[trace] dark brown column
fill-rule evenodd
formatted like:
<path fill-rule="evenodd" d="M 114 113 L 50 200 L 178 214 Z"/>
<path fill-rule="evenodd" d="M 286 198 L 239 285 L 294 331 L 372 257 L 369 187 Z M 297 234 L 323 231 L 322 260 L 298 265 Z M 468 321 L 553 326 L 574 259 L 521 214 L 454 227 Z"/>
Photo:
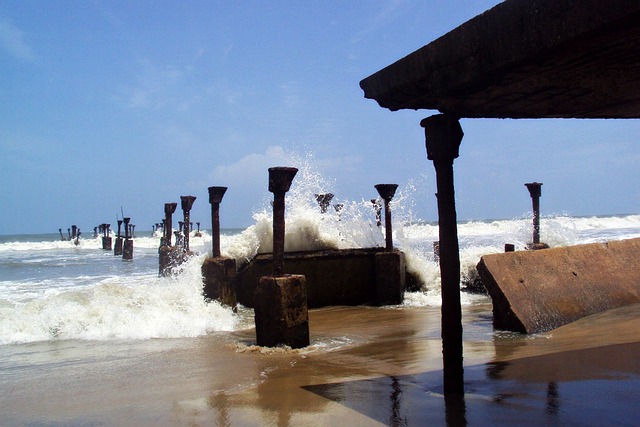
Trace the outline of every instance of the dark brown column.
<path fill-rule="evenodd" d="M 540 219 L 539 221 L 540 211 L 539 200 L 541 196 L 541 189 L 542 183 L 534 182 L 530 183 L 525 184 L 530 194 L 532 200 L 533 216 L 533 244 L 535 245 L 540 243 Z"/>
<path fill-rule="evenodd" d="M 293 179 L 299 169 L 291 167 L 274 167 L 269 169 L 269 185 L 268 190 L 274 194 L 273 213 L 273 252 L 274 276 L 278 276 L 283 274 L 284 262 L 285 223 L 285 194 L 289 189 Z"/>
<path fill-rule="evenodd" d="M 190 211 L 194 202 L 197 198 L 194 196 L 181 196 L 181 207 L 183 211 L 184 217 L 184 231 L 183 250 L 184 254 L 189 252 L 189 243 L 190 221 Z"/>
<path fill-rule="evenodd" d="M 164 207 L 165 215 L 164 226 L 163 230 L 164 238 L 162 245 L 171 246 L 172 236 L 172 215 L 175 211 L 177 207 L 177 203 L 165 203 Z"/>
<path fill-rule="evenodd" d="M 384 201 L 385 211 L 385 229 L 386 251 L 393 251 L 392 229 L 391 212 L 389 204 L 395 194 L 398 184 L 378 184 L 374 186 Z"/>
<path fill-rule="evenodd" d="M 463 132 L 457 118 L 442 114 L 438 114 L 422 120 L 420 124 L 425 130 L 427 158 L 433 161 L 436 173 L 439 234 L 440 267 L 441 275 L 442 315 L 443 365 L 444 393 L 464 393 L 462 326 L 460 294 L 460 267 L 454 185 L 453 162 L 458 156 L 459 147 L 463 136 Z"/>
<path fill-rule="evenodd" d="M 209 196 L 209 201 L 211 205 L 212 236 L 212 258 L 221 257 L 220 242 L 220 230 L 219 209 L 220 203 L 228 187 L 221 187 L 213 186 L 208 188 Z"/>

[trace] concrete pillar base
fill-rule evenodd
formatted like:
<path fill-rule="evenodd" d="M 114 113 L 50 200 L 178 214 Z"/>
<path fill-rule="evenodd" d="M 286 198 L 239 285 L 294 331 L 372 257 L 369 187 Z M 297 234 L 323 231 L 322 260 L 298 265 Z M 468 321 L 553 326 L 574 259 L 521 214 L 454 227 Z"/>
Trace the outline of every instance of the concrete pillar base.
<path fill-rule="evenodd" d="M 102 240 L 102 246 L 103 250 L 112 250 L 112 238 L 110 237 L 104 237 L 103 235 Z"/>
<path fill-rule="evenodd" d="M 395 305 L 403 303 L 406 286 L 406 270 L 404 253 L 399 251 L 393 251 L 389 252 L 380 252 L 375 255 L 376 286 L 375 290 L 376 296 L 376 303 L 379 305 Z"/>
<path fill-rule="evenodd" d="M 207 258 L 204 262 L 201 268 L 204 286 L 203 287 L 203 294 L 206 299 L 212 300 L 216 300 L 225 305 L 232 307 L 237 306 L 237 300 L 235 288 L 233 280 L 236 274 L 236 263 L 235 259 L 220 257 Z"/>
<path fill-rule="evenodd" d="M 123 240 L 121 237 L 117 237 L 119 238 L 116 238 L 114 248 L 114 256 L 121 256 L 123 252 Z"/>
<path fill-rule="evenodd" d="M 122 251 L 122 256 L 123 260 L 132 260 L 133 258 L 133 240 L 129 239 L 125 239 Z"/>
<path fill-rule="evenodd" d="M 173 267 L 176 265 L 175 258 L 176 251 L 175 247 L 172 247 L 167 245 L 163 245 L 159 247 L 159 275 L 163 277 L 171 276 Z"/>
<path fill-rule="evenodd" d="M 280 276 L 264 276 L 260 278 L 256 289 L 254 305 L 257 343 L 259 346 L 274 347 L 280 345 L 286 345 L 292 348 L 301 348 L 309 345 L 309 332 L 307 303 L 306 280 L 305 275 L 282 275 Z"/>

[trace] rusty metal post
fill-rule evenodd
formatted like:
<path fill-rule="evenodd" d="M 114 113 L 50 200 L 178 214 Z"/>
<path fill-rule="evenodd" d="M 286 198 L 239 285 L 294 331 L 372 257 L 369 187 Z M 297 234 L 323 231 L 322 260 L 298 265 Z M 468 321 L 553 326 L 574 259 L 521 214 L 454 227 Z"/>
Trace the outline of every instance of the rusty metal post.
<path fill-rule="evenodd" d="M 390 203 L 393 197 L 398 186 L 397 184 L 378 184 L 374 186 L 384 201 L 385 211 L 385 231 L 386 251 L 393 251 L 392 225 Z"/>
<path fill-rule="evenodd" d="M 459 147 L 464 134 L 457 118 L 442 113 L 424 119 L 419 123 L 425 130 L 427 158 L 433 161 L 436 174 L 438 215 L 442 304 L 441 311 L 441 333 L 443 344 L 443 374 L 445 395 L 452 393 L 464 393 L 462 317 L 460 297 L 460 266 L 454 184 L 453 163 L 459 154 Z"/>
<path fill-rule="evenodd" d="M 175 211 L 178 203 L 165 203 L 164 208 L 165 213 L 164 226 L 164 242 L 161 243 L 167 246 L 171 246 L 172 236 L 172 215 Z"/>
<path fill-rule="evenodd" d="M 334 196 L 332 193 L 325 193 L 321 194 L 315 194 L 316 200 L 319 204 L 321 212 L 322 214 L 326 213 L 329 206 Z"/>
<path fill-rule="evenodd" d="M 292 182 L 299 169 L 291 167 L 273 167 L 268 169 L 269 173 L 269 185 L 268 190 L 274 194 L 273 213 L 273 254 L 274 276 L 279 276 L 283 274 L 284 268 L 285 219 L 285 194 L 289 189 Z"/>
<path fill-rule="evenodd" d="M 190 214 L 190 211 L 194 202 L 197 198 L 194 196 L 181 196 L 181 207 L 183 211 L 184 215 L 184 224 L 183 222 L 184 229 L 183 252 L 188 254 L 189 250 Z"/>
<path fill-rule="evenodd" d="M 216 258 L 221 256 L 220 241 L 220 230 L 219 207 L 223 197 L 228 187 L 213 186 L 208 188 L 209 196 L 209 201 L 211 205 L 212 238 L 212 257 Z"/>
<path fill-rule="evenodd" d="M 121 226 L 123 222 L 123 220 L 117 220 L 118 226 L 116 238 L 114 248 L 114 256 L 121 256 L 123 251 L 123 242 L 121 234 Z"/>
<path fill-rule="evenodd" d="M 131 240 L 130 227 L 129 228 L 130 218 L 126 216 L 123 220 L 125 232 L 123 249 L 122 250 L 122 260 L 131 260 L 133 257 L 133 240 Z"/>
<path fill-rule="evenodd" d="M 541 189 L 542 183 L 533 182 L 524 184 L 527 188 L 530 194 L 532 200 L 533 214 L 533 244 L 535 245 L 540 243 L 540 211 L 539 200 L 541 196 Z"/>

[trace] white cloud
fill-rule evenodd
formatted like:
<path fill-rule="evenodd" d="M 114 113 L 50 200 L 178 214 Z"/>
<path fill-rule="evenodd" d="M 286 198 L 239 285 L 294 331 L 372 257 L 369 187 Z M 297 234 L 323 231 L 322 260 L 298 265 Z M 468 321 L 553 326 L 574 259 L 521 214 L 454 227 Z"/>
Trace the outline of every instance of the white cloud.
<path fill-rule="evenodd" d="M 24 32 L 12 24 L 6 21 L 0 21 L 0 47 L 8 53 L 18 59 L 28 61 L 35 59 L 35 54 L 33 50 L 24 40 Z"/>
<path fill-rule="evenodd" d="M 266 149 L 264 153 L 252 153 L 245 156 L 235 163 L 216 167 L 211 175 L 212 180 L 218 182 L 223 182 L 235 185 L 243 185 L 247 184 L 254 185 L 262 178 L 266 182 L 267 172 L 268 168 L 276 166 L 288 166 L 287 163 L 291 160 L 291 155 L 287 153 L 281 146 L 271 146 Z"/>

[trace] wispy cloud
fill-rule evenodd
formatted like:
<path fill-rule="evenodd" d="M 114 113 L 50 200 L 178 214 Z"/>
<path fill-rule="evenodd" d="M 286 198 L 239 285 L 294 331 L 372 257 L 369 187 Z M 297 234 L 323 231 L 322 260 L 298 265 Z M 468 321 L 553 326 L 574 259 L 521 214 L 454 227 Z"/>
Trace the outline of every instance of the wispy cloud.
<path fill-rule="evenodd" d="M 15 58 L 24 61 L 33 61 L 36 57 L 35 52 L 24 39 L 24 32 L 8 21 L 0 21 L 0 47 L 7 53 Z"/>

